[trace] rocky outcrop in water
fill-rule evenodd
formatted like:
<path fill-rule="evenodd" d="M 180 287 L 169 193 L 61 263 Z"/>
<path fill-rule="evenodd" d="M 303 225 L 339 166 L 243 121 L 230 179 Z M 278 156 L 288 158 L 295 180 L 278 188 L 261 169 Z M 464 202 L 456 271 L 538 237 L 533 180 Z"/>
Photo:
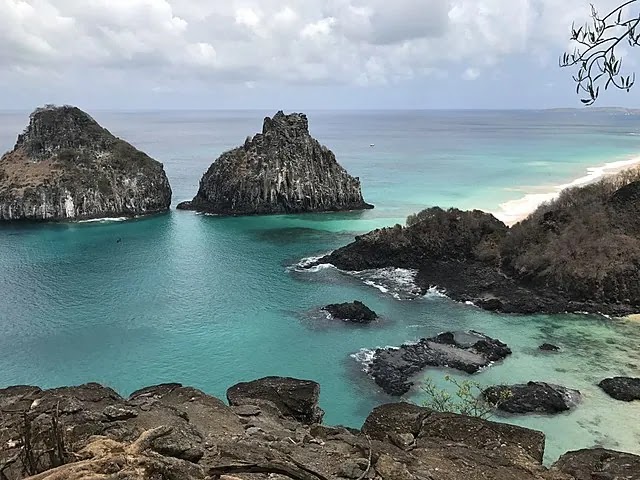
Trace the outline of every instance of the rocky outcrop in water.
<path fill-rule="evenodd" d="M 622 377 L 615 377 L 602 380 L 599 385 L 608 395 L 617 400 L 630 402 L 631 401 L 640 400 L 640 378 Z"/>
<path fill-rule="evenodd" d="M 126 142 L 114 136 L 83 111 L 71 106 L 57 107 L 48 106 L 36 110 L 31 115 L 29 124 L 23 134 L 19 135 L 15 148 L 0 159 L 0 221 L 26 220 L 35 221 L 54 221 L 77 220 L 111 217 L 130 217 L 167 211 L 171 201 L 171 189 L 162 165 Z"/>
<path fill-rule="evenodd" d="M 494 386 L 484 390 L 482 394 L 486 401 L 493 405 L 500 411 L 516 414 L 534 413 L 555 414 L 567 411 L 577 406 L 581 399 L 581 395 L 579 391 L 556 385 L 540 382 L 528 382 L 527 384 Z"/>
<path fill-rule="evenodd" d="M 557 346 L 549 343 L 545 343 L 539 346 L 539 350 L 547 352 L 556 352 L 560 351 L 560 347 Z"/>
<path fill-rule="evenodd" d="M 545 438 L 541 432 L 467 416 L 435 412 L 415 405 L 400 403 L 379 406 L 368 416 L 361 430 L 300 422 L 291 415 L 291 406 L 301 401 L 308 407 L 315 397 L 315 388 L 307 388 L 309 382 L 272 378 L 230 388 L 230 392 L 240 390 L 253 397 L 252 402 L 230 406 L 198 390 L 178 384 L 167 384 L 144 388 L 125 399 L 109 388 L 95 384 L 46 390 L 27 386 L 0 389 L 0 477 L 4 480 L 74 480 L 115 479 L 142 480 L 226 480 L 270 478 L 304 480 L 374 479 L 379 480 L 565 480 L 638 479 L 640 456 L 598 449 L 568 453 L 551 470 L 542 466 Z M 294 398 L 287 398 L 287 391 L 293 392 Z M 268 387 L 278 390 L 276 397 Z"/>
<path fill-rule="evenodd" d="M 351 303 L 331 304 L 323 308 L 326 312 L 330 314 L 333 318 L 353 323 L 366 324 L 373 322 L 379 318 L 376 312 L 372 310 L 363 303 L 359 301 L 355 301 Z"/>
<path fill-rule="evenodd" d="M 569 452 L 562 456 L 553 466 L 554 469 L 569 475 L 577 480 L 640 480 L 640 456 L 601 448 L 587 449 Z"/>
<path fill-rule="evenodd" d="M 403 345 L 397 348 L 377 349 L 367 369 L 378 385 L 389 395 L 400 396 L 408 392 L 413 385 L 411 378 L 427 367 L 449 367 L 472 374 L 477 372 L 495 362 L 503 359 L 512 353 L 506 344 L 482 334 L 473 331 L 469 332 L 443 333 L 433 338 L 423 339 L 416 343 Z"/>
<path fill-rule="evenodd" d="M 640 168 L 584 187 L 567 190 L 555 201 L 542 206 L 523 222 L 509 228 L 490 214 L 478 211 L 443 210 L 439 208 L 430 208 L 408 218 L 407 225 L 381 229 L 356 237 L 355 242 L 337 250 L 308 267 L 329 263 L 342 270 L 359 271 L 392 267 L 417 270 L 416 281 L 423 294 L 433 287 L 441 288 L 452 300 L 471 303 L 486 310 L 524 314 L 541 313 L 586 312 L 622 316 L 640 311 L 640 204 L 636 201 L 640 196 Z"/>
<path fill-rule="evenodd" d="M 262 132 L 246 140 L 244 145 L 221 155 L 203 176 L 198 193 L 192 201 L 181 203 L 177 208 L 225 215 L 280 214 L 333 211 L 359 210 L 373 208 L 363 200 L 359 179 L 351 176 L 338 163 L 333 153 L 309 135 L 307 116 L 297 113 L 286 115 L 279 111 L 273 118 L 265 118 Z"/>

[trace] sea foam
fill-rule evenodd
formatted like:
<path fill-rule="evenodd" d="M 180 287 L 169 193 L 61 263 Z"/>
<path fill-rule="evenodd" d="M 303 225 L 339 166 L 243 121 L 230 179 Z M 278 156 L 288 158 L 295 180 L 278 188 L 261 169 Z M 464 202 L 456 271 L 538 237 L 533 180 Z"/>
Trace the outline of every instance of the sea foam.
<path fill-rule="evenodd" d="M 318 261 L 324 257 L 332 253 L 331 251 L 326 253 L 318 256 L 314 256 L 306 257 L 302 259 L 297 263 L 289 267 L 288 270 L 298 272 L 309 272 L 314 273 L 318 272 L 322 270 L 335 268 L 335 266 L 329 263 L 313 265 Z"/>
<path fill-rule="evenodd" d="M 521 198 L 505 202 L 499 205 L 498 210 L 492 212 L 495 216 L 506 224 L 511 226 L 524 219 L 542 204 L 556 199 L 564 189 L 569 188 L 583 186 L 597 181 L 607 176 L 615 174 L 630 167 L 640 163 L 640 156 L 608 163 L 601 166 L 587 168 L 587 174 L 574 180 L 570 183 L 547 187 L 543 187 L 541 193 L 530 193 Z"/>
<path fill-rule="evenodd" d="M 125 221 L 129 219 L 128 217 L 106 217 L 104 218 L 98 218 L 94 219 L 82 220 L 78 221 L 78 223 L 102 223 L 121 222 Z"/>
<path fill-rule="evenodd" d="M 422 293 L 416 282 L 417 270 L 397 268 L 384 268 L 382 269 L 377 269 L 352 272 L 346 272 L 346 273 L 359 279 L 365 284 L 393 297 L 398 300 L 408 300 L 416 298 Z"/>

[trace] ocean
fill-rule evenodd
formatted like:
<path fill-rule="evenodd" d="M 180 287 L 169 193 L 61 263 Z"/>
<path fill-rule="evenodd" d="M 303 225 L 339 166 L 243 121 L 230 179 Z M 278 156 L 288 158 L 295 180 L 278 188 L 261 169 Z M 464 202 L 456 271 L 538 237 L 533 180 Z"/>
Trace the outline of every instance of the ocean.
<path fill-rule="evenodd" d="M 547 462 L 568 450 L 599 445 L 640 454 L 640 403 L 621 403 L 607 397 L 595 384 L 611 375 L 640 376 L 640 322 L 584 315 L 514 316 L 495 314 L 451 301 L 436 290 L 424 296 L 416 295 L 410 271 L 388 270 L 354 276 L 330 268 L 300 269 L 299 262 L 349 243 L 359 233 L 405 221 L 407 215 L 433 205 L 484 209 L 511 223 L 559 190 L 557 186 L 582 183 L 635 162 L 640 154 L 640 116 L 585 111 L 308 111 L 311 133 L 335 152 L 339 162 L 362 181 L 365 200 L 376 205 L 374 210 L 362 212 L 235 218 L 223 218 L 178 211 L 145 219 L 45 225 L 15 224 L 0 226 L 0 386 L 28 384 L 51 387 L 95 381 L 108 385 L 125 395 L 143 386 L 164 382 L 182 382 L 223 398 L 228 386 L 271 374 L 318 380 L 327 423 L 359 427 L 374 405 L 394 400 L 382 393 L 363 370 L 362 362 L 376 347 L 393 346 L 445 331 L 475 329 L 508 343 L 515 354 L 471 378 L 481 384 L 545 381 L 579 389 L 583 394 L 582 404 L 572 412 L 552 417 L 535 415 L 494 418 L 542 430 L 547 434 Z M 194 197 L 202 174 L 220 153 L 243 143 L 246 136 L 260 131 L 266 111 L 198 111 L 110 112 L 90 112 L 103 126 L 165 164 L 174 194 L 174 204 Z M 360 299 L 382 316 L 378 324 L 362 327 L 328 321 L 319 309 L 325 304 Z M 0 112 L 0 150 L 9 151 L 28 120 L 28 112 Z M 430 369 L 423 376 L 446 388 L 445 375 L 469 378 L 443 369 Z M 560 354 L 543 354 L 536 347 L 545 341 L 562 346 Z M 425 395 L 418 387 L 405 399 L 421 403 Z"/>

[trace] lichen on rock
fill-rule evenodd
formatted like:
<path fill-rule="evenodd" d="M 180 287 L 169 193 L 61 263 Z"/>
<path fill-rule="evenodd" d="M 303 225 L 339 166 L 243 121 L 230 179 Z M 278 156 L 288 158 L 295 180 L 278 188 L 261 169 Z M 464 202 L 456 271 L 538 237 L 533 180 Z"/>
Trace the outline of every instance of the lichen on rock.
<path fill-rule="evenodd" d="M 333 153 L 310 135 L 306 115 L 297 113 L 286 115 L 281 110 L 272 118 L 265 118 L 262 132 L 246 140 L 244 145 L 222 154 L 202 177 L 198 193 L 192 201 L 181 203 L 177 208 L 224 215 L 281 214 L 311 212 L 360 210 L 372 208 L 362 197 L 360 180 L 349 175 L 345 169 L 339 165 Z"/>
<path fill-rule="evenodd" d="M 31 114 L 29 124 L 23 133 L 19 135 L 14 149 L 0 158 L 0 221 L 28 220 L 33 221 L 68 221 L 110 217 L 130 217 L 167 211 L 171 202 L 171 189 L 162 165 L 128 143 L 116 137 L 102 127 L 88 114 L 73 106 L 47 106 L 36 110 Z"/>

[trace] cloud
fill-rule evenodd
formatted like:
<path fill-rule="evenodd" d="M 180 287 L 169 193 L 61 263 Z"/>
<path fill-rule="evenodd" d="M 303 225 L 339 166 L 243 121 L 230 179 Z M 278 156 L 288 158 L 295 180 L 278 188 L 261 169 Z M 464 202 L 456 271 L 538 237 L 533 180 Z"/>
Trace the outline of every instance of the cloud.
<path fill-rule="evenodd" d="M 463 79 L 468 80 L 475 80 L 480 76 L 480 72 L 479 70 L 475 68 L 469 67 L 464 71 L 463 75 Z"/>
<path fill-rule="evenodd" d="M 40 77 L 44 83 L 52 75 L 90 75 L 108 71 L 125 77 L 133 75 L 143 81 L 148 77 L 150 88 L 157 84 L 159 78 L 199 78 L 206 82 L 254 85 L 265 82 L 359 85 L 381 85 L 442 72 L 459 70 L 470 64 L 462 76 L 469 80 L 477 78 L 481 69 L 492 68 L 513 56 L 535 55 L 542 60 L 554 58 L 566 47 L 569 25 L 589 13 L 589 0 L 332 0 L 229 0 L 224 2 L 201 0 L 0 0 L 0 78 Z M 616 5 L 615 0 L 601 0 L 601 9 Z"/>

